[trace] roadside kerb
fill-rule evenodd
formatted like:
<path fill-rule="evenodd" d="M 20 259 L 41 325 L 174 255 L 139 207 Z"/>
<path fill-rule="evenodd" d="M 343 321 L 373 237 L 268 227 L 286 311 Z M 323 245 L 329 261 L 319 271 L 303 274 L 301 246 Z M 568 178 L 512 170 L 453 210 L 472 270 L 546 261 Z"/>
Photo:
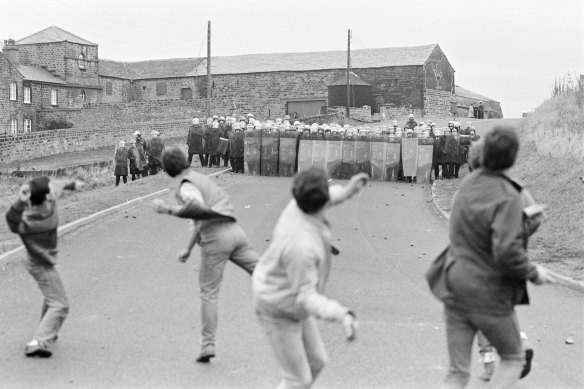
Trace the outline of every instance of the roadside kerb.
<path fill-rule="evenodd" d="M 567 288 L 575 290 L 581 293 L 584 293 L 584 282 L 578 281 L 563 275 L 559 274 L 548 269 L 557 284 Z M 445 211 L 441 208 L 436 200 L 435 191 L 435 181 L 432 185 L 431 191 L 432 203 L 434 207 L 441 215 L 446 221 L 449 221 L 450 216 L 448 212 Z"/>
<path fill-rule="evenodd" d="M 59 227 L 58 230 L 59 237 L 64 236 L 90 223 L 98 220 L 108 215 L 130 207 L 155 197 L 159 197 L 171 191 L 169 188 L 166 188 L 141 197 L 136 198 L 106 209 L 94 213 Z M 0 267 L 4 266 L 15 260 L 15 257 L 24 250 L 24 246 L 22 245 L 0 255 Z M 206 176 L 211 177 L 230 171 L 230 169 L 225 169 L 208 175 Z"/>

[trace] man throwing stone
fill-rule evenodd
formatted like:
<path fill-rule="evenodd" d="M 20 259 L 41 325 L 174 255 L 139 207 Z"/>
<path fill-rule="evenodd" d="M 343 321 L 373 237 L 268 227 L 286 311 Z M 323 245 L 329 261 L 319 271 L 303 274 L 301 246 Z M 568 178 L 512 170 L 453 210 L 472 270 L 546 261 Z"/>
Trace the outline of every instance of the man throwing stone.
<path fill-rule="evenodd" d="M 207 363 L 215 356 L 215 334 L 217 326 L 219 290 L 226 263 L 230 260 L 251 275 L 259 257 L 257 253 L 250 245 L 244 232 L 236 221 L 233 207 L 226 192 L 209 178 L 190 169 L 184 153 L 178 149 L 174 148 L 164 152 L 162 156 L 162 165 L 164 170 L 177 181 L 176 197 L 179 205 L 168 205 L 161 199 L 156 199 L 154 203 L 156 212 L 194 220 L 194 224 L 191 238 L 186 249 L 178 252 L 178 259 L 182 262 L 186 262 L 196 242 L 201 245 L 201 261 L 199 275 L 200 291 L 201 295 L 202 337 L 201 352 L 196 362 Z"/>

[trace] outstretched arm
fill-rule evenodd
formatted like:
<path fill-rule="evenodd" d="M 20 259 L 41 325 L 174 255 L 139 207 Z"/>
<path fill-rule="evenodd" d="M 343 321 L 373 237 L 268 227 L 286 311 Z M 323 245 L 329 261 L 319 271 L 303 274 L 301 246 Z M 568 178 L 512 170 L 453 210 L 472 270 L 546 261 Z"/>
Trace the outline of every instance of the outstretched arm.
<path fill-rule="evenodd" d="M 328 205 L 333 206 L 341 203 L 344 201 L 349 199 L 360 191 L 369 181 L 369 176 L 365 173 L 359 173 L 351 177 L 349 183 L 343 186 L 339 185 L 334 185 L 329 188 L 329 193 L 330 199 Z"/>

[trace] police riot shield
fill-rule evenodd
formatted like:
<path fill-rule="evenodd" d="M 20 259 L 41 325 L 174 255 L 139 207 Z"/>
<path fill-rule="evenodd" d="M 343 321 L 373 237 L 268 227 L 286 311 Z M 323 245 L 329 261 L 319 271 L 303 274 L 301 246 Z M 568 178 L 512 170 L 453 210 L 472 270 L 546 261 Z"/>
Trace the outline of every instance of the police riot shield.
<path fill-rule="evenodd" d="M 398 180 L 401 155 L 401 138 L 389 138 L 386 145 L 385 162 L 385 181 L 396 181 Z"/>
<path fill-rule="evenodd" d="M 355 172 L 356 168 L 355 141 L 353 137 L 350 136 L 343 139 L 342 156 L 341 163 L 339 179 L 350 179 Z"/>
<path fill-rule="evenodd" d="M 296 154 L 297 136 L 295 132 L 285 132 L 280 134 L 279 156 L 279 160 L 278 175 L 285 177 L 290 177 L 294 175 L 295 166 L 296 162 Z"/>
<path fill-rule="evenodd" d="M 371 152 L 370 137 L 367 135 L 360 135 L 355 141 L 355 173 L 362 172 L 371 175 Z"/>
<path fill-rule="evenodd" d="M 459 149 L 459 142 L 454 135 L 448 135 L 445 137 L 445 141 L 444 162 L 447 163 L 457 163 L 458 159 Z"/>
<path fill-rule="evenodd" d="M 263 176 L 278 176 L 279 133 L 278 131 L 267 131 L 263 130 L 261 138 L 261 161 L 260 174 Z"/>
<path fill-rule="evenodd" d="M 253 130 L 251 131 L 246 131 L 244 141 L 244 150 L 245 170 L 248 175 L 260 175 L 260 164 L 261 160 L 260 156 L 261 146 L 261 132 Z"/>
<path fill-rule="evenodd" d="M 308 169 L 312 164 L 313 142 L 309 134 L 303 134 L 300 138 L 299 144 L 298 157 L 298 171 L 302 171 Z"/>
<path fill-rule="evenodd" d="M 327 143 L 323 134 L 313 134 L 312 139 L 313 139 L 312 160 L 312 166 L 318 167 L 326 170 L 327 165 L 326 152 L 326 143 Z"/>
<path fill-rule="evenodd" d="M 371 180 L 376 181 L 381 181 L 385 180 L 385 165 L 386 153 L 387 135 L 377 135 L 373 137 L 372 136 L 370 145 L 371 149 Z"/>
<path fill-rule="evenodd" d="M 418 139 L 414 138 L 402 138 L 402 144 L 401 155 L 403 170 L 403 175 L 406 177 L 411 177 L 416 175 L 417 162 L 418 146 Z"/>
<path fill-rule="evenodd" d="M 328 142 L 327 147 L 327 162 L 326 169 L 328 173 L 331 178 L 336 179 L 340 178 L 340 172 L 342 156 L 342 148 L 343 142 L 341 136 L 337 134 L 333 134 Z"/>
<path fill-rule="evenodd" d="M 425 139 L 418 139 L 418 154 L 416 176 L 416 183 L 426 183 L 430 181 L 432 172 L 433 160 L 433 153 L 434 149 L 433 145 L 434 141 L 433 138 L 429 138 Z"/>

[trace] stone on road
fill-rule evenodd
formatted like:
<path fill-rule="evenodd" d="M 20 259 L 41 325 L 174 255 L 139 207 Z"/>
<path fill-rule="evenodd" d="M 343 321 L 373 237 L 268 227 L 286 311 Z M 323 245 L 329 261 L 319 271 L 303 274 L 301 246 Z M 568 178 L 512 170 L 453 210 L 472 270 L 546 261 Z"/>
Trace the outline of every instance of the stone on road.
<path fill-rule="evenodd" d="M 19 262 L 10 263 L 0 274 L 0 388 L 275 388 L 279 381 L 278 368 L 253 312 L 249 276 L 232 264 L 227 266 L 220 296 L 220 305 L 217 356 L 210 364 L 200 365 L 195 362 L 199 347 L 200 320 L 197 272 L 200 253 L 196 248 L 188 262 L 182 265 L 175 258 L 176 252 L 187 244 L 187 221 L 154 213 L 148 203 L 117 213 L 60 240 L 60 268 L 70 300 L 71 310 L 51 358 L 46 360 L 24 358 L 23 347 L 34 331 L 41 309 L 41 296 L 34 282 Z M 423 275 L 433 257 L 446 245 L 448 228 L 431 207 L 428 191 L 419 185 L 373 182 L 360 196 L 330 211 L 336 247 L 342 252 L 334 260 L 327 294 L 356 310 L 360 325 L 356 342 L 345 343 L 341 325 L 319 322 L 331 361 L 317 381 L 316 388 L 437 388 L 446 372 L 447 358 L 441 304 L 430 294 Z M 518 308 L 520 322 L 535 350 L 533 370 L 517 387 L 526 388 L 582 388 L 584 381 L 582 370 L 584 364 L 583 295 L 561 287 L 530 287 L 532 305 Z M 257 250 L 262 253 L 269 243 L 276 219 L 290 198 L 291 179 L 224 175 L 216 179 L 231 195 L 239 221 Z M 472 388 L 487 387 L 477 379 L 478 354 L 474 351 Z M 575 337 L 575 344 L 565 345 L 566 337 Z"/>

